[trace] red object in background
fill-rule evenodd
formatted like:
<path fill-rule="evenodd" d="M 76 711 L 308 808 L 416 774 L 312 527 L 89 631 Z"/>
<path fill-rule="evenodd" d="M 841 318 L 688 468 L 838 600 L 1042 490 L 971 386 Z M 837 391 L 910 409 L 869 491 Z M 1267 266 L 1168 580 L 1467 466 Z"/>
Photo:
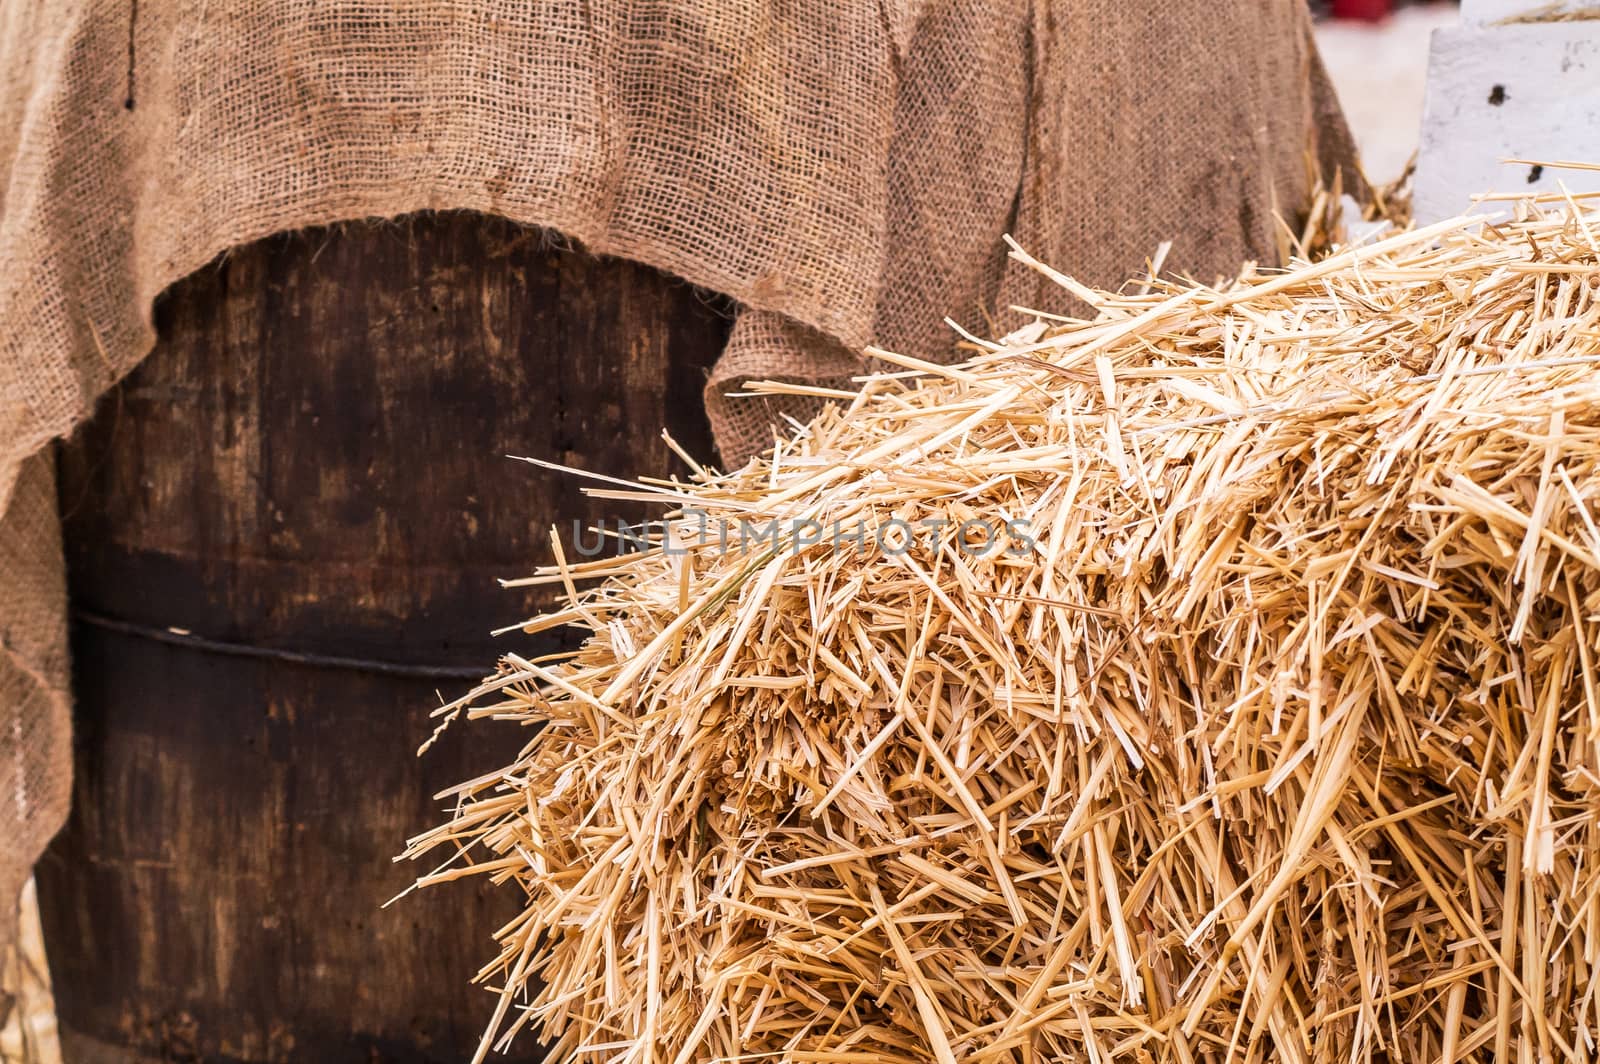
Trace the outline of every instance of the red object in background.
<path fill-rule="evenodd" d="M 1335 18 L 1371 21 L 1380 21 L 1390 15 L 1393 5 L 1392 0 L 1332 0 L 1331 13 Z"/>

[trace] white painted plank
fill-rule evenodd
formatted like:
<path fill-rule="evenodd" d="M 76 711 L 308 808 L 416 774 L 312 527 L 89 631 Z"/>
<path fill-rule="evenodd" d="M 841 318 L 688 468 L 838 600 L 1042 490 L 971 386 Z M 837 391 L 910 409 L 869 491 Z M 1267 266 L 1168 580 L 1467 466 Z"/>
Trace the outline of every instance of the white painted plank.
<path fill-rule="evenodd" d="M 1600 161 L 1600 21 L 1571 21 L 1482 27 L 1462 27 L 1437 31 L 1433 36 L 1415 188 L 1414 214 L 1421 226 L 1466 211 L 1475 192 L 1556 192 L 1558 179 L 1575 191 L 1600 191 L 1600 172 L 1542 169 L 1500 163 L 1506 157 Z"/>

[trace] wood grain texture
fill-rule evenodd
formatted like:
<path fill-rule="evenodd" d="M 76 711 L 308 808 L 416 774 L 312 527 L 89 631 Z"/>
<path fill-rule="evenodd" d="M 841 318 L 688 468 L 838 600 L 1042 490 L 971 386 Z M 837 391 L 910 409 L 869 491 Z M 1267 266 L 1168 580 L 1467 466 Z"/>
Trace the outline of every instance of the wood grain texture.
<path fill-rule="evenodd" d="M 530 454 L 617 475 L 674 468 L 658 433 L 664 424 L 697 456 L 711 453 L 698 393 L 731 321 L 706 295 L 646 268 L 555 248 L 544 234 L 476 215 L 452 214 L 315 231 L 251 244 L 174 287 L 157 307 L 161 342 L 63 450 L 60 478 L 74 610 L 228 642 L 410 664 L 489 668 L 500 651 L 548 652 L 559 638 L 487 637 L 491 628 L 530 615 L 538 598 L 496 585 L 547 559 L 551 523 L 641 516 L 638 510 L 581 496 L 578 483 L 502 456 Z M 167 1061 L 459 1061 L 469 1056 L 494 998 L 467 985 L 516 900 L 468 883 L 426 892 L 380 910 L 419 870 L 390 863 L 406 837 L 440 817 L 435 791 L 499 765 L 527 736 L 512 726 L 455 729 L 419 763 L 430 709 L 467 686 L 218 654 L 79 623 L 73 637 L 77 730 L 74 814 L 38 871 L 44 919 L 64 1027 L 104 1043 Z"/>

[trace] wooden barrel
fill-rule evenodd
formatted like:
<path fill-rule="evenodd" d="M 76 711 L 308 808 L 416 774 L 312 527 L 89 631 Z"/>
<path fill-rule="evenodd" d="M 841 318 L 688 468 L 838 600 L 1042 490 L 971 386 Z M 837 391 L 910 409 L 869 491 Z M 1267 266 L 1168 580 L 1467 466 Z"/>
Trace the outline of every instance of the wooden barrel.
<path fill-rule="evenodd" d="M 468 1060 L 496 999 L 468 982 L 494 951 L 490 933 L 516 909 L 513 894 L 473 880 L 421 892 L 381 910 L 420 870 L 391 862 L 407 836 L 440 820 L 436 791 L 504 764 L 528 736 L 513 725 L 454 727 L 425 759 L 414 756 L 441 696 L 460 694 L 505 651 L 549 652 L 560 637 L 488 637 L 490 629 L 528 616 L 538 599 L 497 585 L 547 559 L 551 524 L 640 516 L 623 505 L 584 498 L 578 482 L 503 456 L 533 455 L 618 475 L 672 470 L 662 425 L 697 456 L 711 453 L 698 393 L 731 324 L 725 308 L 685 285 L 641 266 L 558 249 L 545 234 L 480 215 L 456 214 L 347 226 L 269 239 L 236 251 L 172 288 L 158 306 L 158 348 L 62 450 L 60 482 L 71 599 L 77 731 L 74 812 L 37 875 L 51 965 L 70 1060 L 452 1062 Z"/>

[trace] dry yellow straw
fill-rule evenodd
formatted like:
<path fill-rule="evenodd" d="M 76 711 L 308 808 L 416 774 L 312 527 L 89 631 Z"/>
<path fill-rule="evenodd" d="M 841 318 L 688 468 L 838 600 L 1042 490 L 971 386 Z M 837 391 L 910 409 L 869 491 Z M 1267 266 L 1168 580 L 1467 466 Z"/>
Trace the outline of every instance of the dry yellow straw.
<path fill-rule="evenodd" d="M 1486 228 L 1453 222 L 1219 289 L 1152 284 L 1132 295 L 1094 294 L 1096 317 L 1021 333 L 953 369 L 907 359 L 740 471 L 605 492 L 663 496 L 672 542 L 604 561 L 559 564 L 533 578 L 569 589 L 567 603 L 527 627 L 581 626 L 590 640 L 560 662 L 508 659 L 499 678 L 443 713 L 507 717 L 543 726 L 510 766 L 460 787 L 453 820 L 413 841 L 413 856 L 446 849 L 454 866 L 424 881 L 481 871 L 527 896 L 482 978 L 503 995 L 490 1040 L 530 1025 L 562 1061 L 689 1062 L 1591 1060 L 1600 1019 L 1600 527 L 1600 221 L 1547 202 Z"/>

